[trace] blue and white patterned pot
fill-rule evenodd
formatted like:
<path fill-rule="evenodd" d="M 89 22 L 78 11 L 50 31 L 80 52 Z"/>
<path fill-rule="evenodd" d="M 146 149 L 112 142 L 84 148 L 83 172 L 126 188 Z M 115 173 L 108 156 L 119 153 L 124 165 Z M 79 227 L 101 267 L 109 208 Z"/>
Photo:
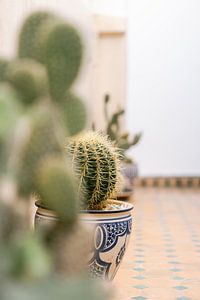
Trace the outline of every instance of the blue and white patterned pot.
<path fill-rule="evenodd" d="M 88 263 L 91 276 L 109 280 L 113 279 L 120 265 L 128 244 L 131 232 L 132 224 L 132 213 L 133 205 L 129 203 L 121 201 L 111 200 L 111 202 L 118 208 L 113 210 L 94 211 L 80 211 L 80 220 L 87 225 L 91 225 L 94 244 L 92 252 L 88 255 L 89 259 Z M 55 220 L 55 216 L 48 210 L 38 206 L 38 208 L 35 217 L 35 225 L 38 226 L 41 224 L 48 222 L 53 219 Z"/>

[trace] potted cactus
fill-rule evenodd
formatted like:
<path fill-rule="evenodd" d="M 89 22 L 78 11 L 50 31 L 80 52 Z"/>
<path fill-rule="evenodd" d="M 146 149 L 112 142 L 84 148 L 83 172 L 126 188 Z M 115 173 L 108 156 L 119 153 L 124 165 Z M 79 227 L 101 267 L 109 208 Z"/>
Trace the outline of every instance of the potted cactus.
<path fill-rule="evenodd" d="M 90 252 L 89 263 L 90 274 L 94 277 L 104 278 L 109 280 L 113 279 L 119 267 L 127 247 L 131 231 L 132 219 L 131 212 L 133 207 L 132 204 L 111 199 L 116 193 L 119 183 L 121 174 L 120 171 L 120 155 L 117 148 L 109 141 L 107 137 L 95 132 L 88 132 L 70 139 L 69 138 L 66 148 L 67 157 L 70 158 L 73 170 L 77 177 L 78 189 L 78 194 L 80 202 L 80 217 L 83 223 L 88 225 L 92 225 L 92 237 L 94 244 Z M 45 209 L 45 205 L 39 201 L 36 216 L 36 223 L 45 222 L 55 217 L 55 212 Z"/>
<path fill-rule="evenodd" d="M 122 157 L 122 162 L 123 160 L 121 171 L 124 178 L 124 183 L 121 191 L 117 194 L 117 198 L 123 200 L 121 199 L 126 199 L 130 197 L 133 192 L 133 188 L 134 180 L 138 175 L 138 170 L 136 162 L 131 158 L 133 157 L 128 156 L 126 152 L 132 147 L 136 145 L 140 141 L 142 134 L 138 133 L 131 137 L 128 132 L 124 132 L 121 128 L 121 117 L 124 115 L 125 111 L 124 109 L 119 109 L 110 116 L 108 112 L 108 105 L 110 101 L 110 95 L 106 94 L 104 98 L 104 115 L 106 123 L 106 127 L 105 132 L 120 150 Z M 95 126 L 93 123 L 93 128 L 95 131 Z"/>

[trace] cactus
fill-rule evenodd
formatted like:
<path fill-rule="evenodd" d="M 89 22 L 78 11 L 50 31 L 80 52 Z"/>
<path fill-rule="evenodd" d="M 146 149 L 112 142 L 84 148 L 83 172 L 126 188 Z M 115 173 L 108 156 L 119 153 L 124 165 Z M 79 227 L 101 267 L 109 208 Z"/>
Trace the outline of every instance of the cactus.
<path fill-rule="evenodd" d="M 45 67 L 41 64 L 33 60 L 29 59 L 19 59 L 21 60 L 16 60 L 10 63 L 6 73 L 6 77 L 9 82 L 13 85 L 18 92 L 22 101 L 25 105 L 30 104 L 41 97 L 47 95 L 48 89 L 48 81 Z"/>
<path fill-rule="evenodd" d="M 19 55 L 25 57 L 32 57 L 45 64 L 48 72 L 49 80 L 50 92 L 53 100 L 57 102 L 62 100 L 66 91 L 70 88 L 78 73 L 82 58 L 83 46 L 79 34 L 71 25 L 67 24 L 61 19 L 59 19 L 53 15 L 47 14 L 35 13 L 27 19 L 21 31 L 19 45 Z M 30 42 L 28 45 L 27 41 L 30 37 Z M 39 20 L 39 24 L 37 24 L 37 20 Z M 32 43 L 32 47 L 28 46 Z"/>
<path fill-rule="evenodd" d="M 31 58 L 35 60 L 40 60 L 39 56 L 40 57 L 39 53 L 40 53 L 37 41 L 39 28 L 43 22 L 49 19 L 53 19 L 57 17 L 48 12 L 34 12 L 26 19 L 22 27 L 19 35 L 18 52 L 18 56 L 21 58 Z"/>
<path fill-rule="evenodd" d="M 0 174 L 3 172 L 7 171 L 7 163 L 10 153 L 10 141 L 12 138 L 13 133 L 15 126 L 16 128 L 17 121 L 22 114 L 23 110 L 20 104 L 19 98 L 14 89 L 9 85 L 5 83 L 1 83 L 0 86 Z"/>
<path fill-rule="evenodd" d="M 0 58 L 0 82 L 3 81 L 4 81 L 5 77 L 6 70 L 9 63 L 6 59 Z"/>
<path fill-rule="evenodd" d="M 120 117 L 125 114 L 125 110 L 121 109 L 120 109 L 114 113 L 111 117 L 109 117 L 108 112 L 108 104 L 110 100 L 110 97 L 107 93 L 104 98 L 104 113 L 105 119 L 107 123 L 106 132 L 110 139 L 115 142 L 117 146 L 121 151 L 122 156 L 124 157 L 124 161 L 129 162 L 133 162 L 131 158 L 127 156 L 125 152 L 130 148 L 137 144 L 140 141 L 142 134 L 140 133 L 135 134 L 131 139 L 128 132 L 121 132 L 120 127 Z M 94 124 L 93 127 L 94 129 Z"/>
<path fill-rule="evenodd" d="M 20 100 L 15 90 L 8 84 L 6 84 L 2 83 L 1 85 L 0 83 L 0 137 L 5 137 L 9 135 L 13 132 L 13 129 L 16 125 L 17 120 L 22 113 L 23 110 L 21 104 L 20 105 Z"/>
<path fill-rule="evenodd" d="M 73 164 L 73 167 L 78 177 L 80 182 L 79 187 L 83 192 L 83 200 L 81 206 L 82 208 L 94 210 L 99 209 L 103 209 L 106 205 L 106 200 L 112 196 L 116 191 L 119 182 L 120 176 L 120 171 L 119 153 L 109 140 L 104 136 L 98 133 L 90 132 L 72 139 L 66 144 L 67 155 L 69 155 Z"/>
<path fill-rule="evenodd" d="M 28 137 L 25 139 L 24 144 L 21 145 L 21 149 L 19 155 L 19 161 L 17 164 L 17 176 L 19 192 L 21 196 L 27 196 L 36 191 L 36 187 L 35 182 L 38 171 L 39 166 L 47 157 L 51 155 L 55 156 L 60 154 L 62 156 L 62 143 L 57 133 L 57 129 L 54 124 L 50 111 L 45 109 L 39 112 L 39 108 L 37 114 L 33 115 L 30 125 Z"/>
<path fill-rule="evenodd" d="M 62 24 L 62 22 L 54 26 L 46 38 L 46 42 L 44 45 L 44 49 L 45 63 L 48 71 L 50 86 L 50 90 L 52 98 L 56 101 L 60 101 L 64 96 L 66 91 L 70 88 L 78 73 L 82 57 L 82 46 L 80 38 L 77 32 L 74 28 L 67 24 Z"/>
<path fill-rule="evenodd" d="M 58 106 L 60 113 L 60 120 L 62 123 L 64 128 L 67 128 L 68 132 L 69 135 L 72 136 L 76 134 L 81 131 L 84 127 L 86 122 L 86 110 L 84 105 L 81 99 L 75 95 L 69 92 L 68 92 L 65 96 L 62 102 L 58 104 Z"/>
<path fill-rule="evenodd" d="M 42 204 L 46 206 L 54 211 L 58 214 L 60 219 L 65 225 L 69 229 L 75 222 L 77 218 L 78 199 L 77 194 L 77 190 L 73 176 L 72 172 L 60 158 L 54 158 L 50 157 L 50 158 L 43 162 L 42 166 L 38 170 L 36 188 L 40 197 Z"/>

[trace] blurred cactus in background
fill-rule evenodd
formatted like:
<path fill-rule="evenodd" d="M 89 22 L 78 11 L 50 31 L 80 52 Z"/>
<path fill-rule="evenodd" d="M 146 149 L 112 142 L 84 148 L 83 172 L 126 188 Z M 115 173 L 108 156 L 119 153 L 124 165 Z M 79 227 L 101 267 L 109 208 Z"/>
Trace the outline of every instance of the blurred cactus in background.
<path fill-rule="evenodd" d="M 120 156 L 117 149 L 114 146 L 107 138 L 101 134 L 93 132 L 89 132 L 80 136 L 70 139 L 66 146 L 67 154 L 71 159 L 74 169 L 79 179 L 79 187 L 83 194 L 83 199 L 82 208 L 85 209 L 96 210 L 103 209 L 106 205 L 106 201 L 113 196 L 116 192 L 120 178 Z"/>
<path fill-rule="evenodd" d="M 2 177 L 6 174 L 16 183 L 17 191 L 13 207 L 1 203 L 0 212 L 0 299 L 5 300 L 16 299 L 36 300 L 73 299 L 98 300 L 107 298 L 106 294 L 103 289 L 91 281 L 80 276 L 85 272 L 86 256 L 85 252 L 89 246 L 88 240 L 85 236 L 85 229 L 80 227 L 77 215 L 78 207 L 77 183 L 74 178 L 72 170 L 64 154 L 64 146 L 65 140 L 83 130 L 86 123 L 86 108 L 81 98 L 73 93 L 72 86 L 78 74 L 83 54 L 82 41 L 76 29 L 60 18 L 50 13 L 42 12 L 36 12 L 26 19 L 19 34 L 18 57 L 8 61 L 0 59 L 0 158 Z M 55 221 L 53 226 L 32 232 L 29 225 L 30 221 L 27 215 L 27 202 L 21 202 L 21 198 L 28 199 L 34 193 L 44 207 L 54 210 L 58 217 Z M 5 201 L 4 197 L 0 192 L 0 203 Z M 65 281 L 68 276 L 73 276 L 70 280 Z"/>
<path fill-rule="evenodd" d="M 121 125 L 120 121 L 121 122 L 120 118 L 125 114 L 125 110 L 121 109 L 120 109 L 114 113 L 112 114 L 114 115 L 109 116 L 108 111 L 108 105 L 110 101 L 110 97 L 107 93 L 104 98 L 104 113 L 106 124 L 106 129 L 105 131 L 111 140 L 115 142 L 117 146 L 121 151 L 121 153 L 123 156 L 124 161 L 128 163 L 132 163 L 133 162 L 132 158 L 131 158 L 126 155 L 126 151 L 137 144 L 140 140 L 142 135 L 141 133 L 138 133 L 131 137 L 130 136 L 128 132 L 122 132 Z M 94 129 L 94 124 L 93 127 Z"/>

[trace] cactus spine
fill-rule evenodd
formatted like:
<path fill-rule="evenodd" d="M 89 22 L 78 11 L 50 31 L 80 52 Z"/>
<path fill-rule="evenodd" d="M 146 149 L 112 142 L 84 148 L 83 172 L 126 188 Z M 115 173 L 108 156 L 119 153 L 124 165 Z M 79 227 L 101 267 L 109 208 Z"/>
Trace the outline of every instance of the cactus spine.
<path fill-rule="evenodd" d="M 119 153 L 109 140 L 104 136 L 97 133 L 90 132 L 86 134 L 76 138 L 70 140 L 66 146 L 67 154 L 71 156 L 71 161 L 72 159 L 74 169 L 79 179 L 79 188 L 83 191 L 83 195 L 82 208 L 87 209 L 95 210 L 102 209 L 106 206 L 106 200 L 113 195 L 116 191 L 119 182 L 120 176 L 120 170 Z"/>

